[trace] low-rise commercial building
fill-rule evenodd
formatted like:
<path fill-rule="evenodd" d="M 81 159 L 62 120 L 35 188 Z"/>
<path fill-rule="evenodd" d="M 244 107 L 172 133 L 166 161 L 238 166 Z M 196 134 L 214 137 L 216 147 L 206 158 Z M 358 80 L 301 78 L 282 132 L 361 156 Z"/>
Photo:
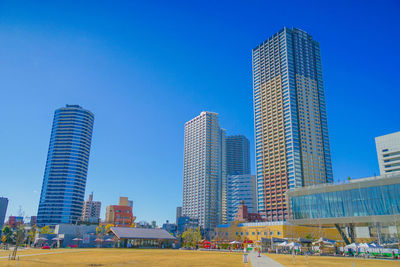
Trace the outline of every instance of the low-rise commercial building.
<path fill-rule="evenodd" d="M 234 217 L 234 221 L 249 222 L 260 222 L 265 221 L 261 216 L 259 213 L 252 213 L 248 211 L 248 209 L 247 205 L 244 204 L 244 202 L 243 200 L 241 204 L 240 204 Z"/>
<path fill-rule="evenodd" d="M 163 226 L 162 224 L 162 229 L 166 230 L 166 231 L 175 236 L 177 231 L 177 225 L 172 223 L 169 223 L 168 219 L 165 224 L 164 222 Z"/>
<path fill-rule="evenodd" d="M 285 221 L 277 222 L 259 222 L 245 223 L 238 221 L 234 221 L 228 224 L 219 225 L 216 229 L 214 239 L 218 241 L 232 241 L 236 240 L 239 241 L 250 240 L 254 242 L 260 242 L 264 239 L 271 239 L 279 240 L 283 239 L 292 240 L 296 240 L 300 238 L 305 238 L 318 239 L 322 237 L 324 238 L 336 240 L 341 240 L 341 236 L 335 227 L 303 226 L 295 225 Z"/>
<path fill-rule="evenodd" d="M 20 225 L 24 224 L 24 218 L 21 216 L 9 216 L 9 219 L 7 224 L 12 228 L 15 228 Z"/>
<path fill-rule="evenodd" d="M 106 207 L 106 218 L 105 222 L 109 224 L 112 224 L 118 227 L 131 227 L 134 222 L 136 218 L 133 214 L 132 209 L 132 201 L 129 201 L 127 197 L 120 197 L 119 205 L 111 205 Z"/>
<path fill-rule="evenodd" d="M 376 239 L 380 242 L 398 240 L 400 216 L 400 173 L 394 173 L 385 175 L 360 179 L 356 179 L 336 184 L 326 184 L 288 190 L 286 194 L 287 196 L 290 222 L 299 225 L 316 225 L 335 226 L 340 232 L 345 243 L 356 242 L 357 232 L 364 238 Z"/>
<path fill-rule="evenodd" d="M 138 228 L 118 227 L 111 227 L 110 230 L 116 236 L 112 239 L 116 240 L 116 247 L 141 248 L 171 248 L 177 239 L 165 230 L 157 228 L 157 229 Z"/>
<path fill-rule="evenodd" d="M 188 229 L 195 229 L 200 226 L 199 224 L 199 220 L 185 216 L 182 216 L 178 218 L 177 227 L 177 232 L 178 234 L 182 234 L 184 232 Z"/>

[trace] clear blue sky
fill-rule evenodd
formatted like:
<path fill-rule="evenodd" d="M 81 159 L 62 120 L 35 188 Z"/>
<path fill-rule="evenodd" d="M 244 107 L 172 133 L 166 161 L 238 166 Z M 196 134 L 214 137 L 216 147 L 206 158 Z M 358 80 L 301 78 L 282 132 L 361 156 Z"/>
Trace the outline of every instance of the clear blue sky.
<path fill-rule="evenodd" d="M 327 1 L 50 1 L 0 1 L 0 123 L 0 194 L 10 199 L 8 214 L 17 214 L 19 205 L 29 215 L 36 215 L 46 158 L 54 110 L 66 104 L 79 104 L 95 113 L 95 123 L 86 192 L 86 197 L 92 190 L 96 200 L 102 200 L 104 218 L 105 205 L 117 203 L 119 196 L 127 196 L 134 201 L 134 213 L 139 220 L 175 221 L 175 207 L 181 205 L 182 184 L 184 123 L 204 110 L 219 112 L 221 125 L 231 134 L 245 134 L 251 141 L 254 154 L 251 64 L 251 49 L 283 27 L 298 27 L 310 33 L 321 45 L 334 176 L 336 181 L 351 177 L 364 177 L 379 173 L 373 137 L 400 130 L 399 94 L 400 30 L 400 1 L 333 1 L 329 6 Z"/>

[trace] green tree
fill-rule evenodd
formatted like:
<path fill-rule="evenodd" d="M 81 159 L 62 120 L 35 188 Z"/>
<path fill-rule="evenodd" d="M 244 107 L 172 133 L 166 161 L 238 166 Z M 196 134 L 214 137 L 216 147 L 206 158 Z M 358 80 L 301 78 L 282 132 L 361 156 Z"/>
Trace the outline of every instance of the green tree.
<path fill-rule="evenodd" d="M 103 240 L 105 232 L 106 232 L 106 227 L 105 229 L 104 225 L 100 225 L 96 227 L 96 231 L 97 237 L 98 239 Z M 97 246 L 100 247 L 102 241 L 98 242 L 97 241 Z"/>
<path fill-rule="evenodd" d="M 105 227 L 105 231 L 106 235 L 108 232 L 109 234 L 110 228 L 114 226 L 113 224 L 107 224 Z M 134 227 L 136 226 L 132 226 L 130 227 Z"/>
<path fill-rule="evenodd" d="M 305 238 L 310 240 L 313 241 L 314 239 L 311 233 L 307 233 L 309 234 L 305 235 Z"/>
<path fill-rule="evenodd" d="M 182 238 L 184 243 L 184 247 L 193 247 L 193 239 L 194 233 L 193 229 L 190 228 L 188 229 L 184 232 L 182 234 Z"/>
<path fill-rule="evenodd" d="M 32 226 L 32 227 L 27 233 L 27 244 L 29 245 L 33 244 L 32 243 L 35 239 L 37 232 L 37 228 L 36 226 Z"/>
<path fill-rule="evenodd" d="M 45 226 L 41 228 L 40 231 L 41 234 L 52 234 L 53 232 L 53 231 L 49 226 Z"/>
<path fill-rule="evenodd" d="M 182 232 L 182 238 L 184 242 L 184 246 L 187 247 L 196 247 L 196 245 L 200 243 L 202 239 L 200 227 L 197 227 L 196 230 L 190 229 L 192 228 L 187 229 L 183 234 Z"/>
<path fill-rule="evenodd" d="M 199 228 L 198 226 L 194 232 L 193 240 L 194 246 L 195 246 L 201 242 L 202 238 L 200 227 Z"/>
<path fill-rule="evenodd" d="M 7 243 L 11 243 L 12 241 L 12 235 L 13 233 L 10 226 L 7 225 L 3 227 L 2 232 L 2 242 Z"/>

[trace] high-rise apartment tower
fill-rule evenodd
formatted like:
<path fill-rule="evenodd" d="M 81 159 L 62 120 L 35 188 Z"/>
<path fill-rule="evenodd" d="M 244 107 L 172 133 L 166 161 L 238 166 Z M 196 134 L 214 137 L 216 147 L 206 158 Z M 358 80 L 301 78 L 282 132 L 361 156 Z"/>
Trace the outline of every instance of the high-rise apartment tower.
<path fill-rule="evenodd" d="M 92 113 L 77 105 L 68 105 L 55 111 L 46 165 L 38 210 L 37 222 L 38 226 L 47 225 L 53 225 L 63 223 L 75 223 L 81 219 L 85 190 L 93 127 L 94 117 Z"/>
<path fill-rule="evenodd" d="M 94 223 L 98 223 L 100 222 L 101 202 L 99 201 L 93 201 L 93 191 L 89 196 L 88 200 L 84 201 L 82 212 L 82 216 L 81 220 L 84 222 Z"/>
<path fill-rule="evenodd" d="M 284 194 L 288 189 L 333 181 L 324 91 L 319 44 L 308 33 L 296 28 L 284 28 L 260 44 L 252 51 L 253 67 L 253 88 L 255 125 L 256 165 L 258 209 L 268 221 L 279 221 L 287 219 L 287 208 Z"/>
<path fill-rule="evenodd" d="M 226 175 L 225 152 L 225 130 L 220 128 L 218 120 L 218 114 L 211 112 L 201 112 L 201 114 L 185 124 L 184 157 L 183 192 L 183 197 L 182 216 L 186 216 L 199 221 L 199 225 L 203 227 L 206 231 L 214 229 L 219 223 L 226 222 Z"/>
<path fill-rule="evenodd" d="M 394 172 L 400 172 L 400 132 L 396 132 L 382 136 L 380 136 L 375 138 L 376 146 L 377 153 L 380 171 L 380 175 L 390 174 Z"/>
<path fill-rule="evenodd" d="M 237 135 L 233 136 L 226 136 L 226 157 L 227 175 L 245 175 L 250 174 L 250 145 L 249 141 L 245 136 L 241 135 Z"/>

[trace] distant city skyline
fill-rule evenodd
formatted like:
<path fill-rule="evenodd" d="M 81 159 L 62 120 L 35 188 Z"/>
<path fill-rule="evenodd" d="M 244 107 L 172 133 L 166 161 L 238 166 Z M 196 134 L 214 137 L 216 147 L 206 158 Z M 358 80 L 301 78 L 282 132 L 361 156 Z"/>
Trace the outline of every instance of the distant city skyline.
<path fill-rule="evenodd" d="M 20 205 L 26 216 L 37 214 L 54 110 L 69 103 L 76 103 L 96 114 L 85 199 L 92 190 L 102 205 L 101 218 L 105 217 L 105 207 L 114 203 L 119 196 L 126 196 L 133 200 L 134 214 L 138 221 L 174 221 L 176 209 L 182 202 L 182 191 L 184 123 L 197 115 L 204 109 L 220 113 L 220 122 L 230 135 L 244 134 L 250 141 L 252 169 L 255 173 L 251 50 L 284 26 L 300 28 L 309 33 L 321 44 L 321 55 L 326 91 L 326 101 L 334 181 L 380 174 L 374 138 L 399 131 L 400 119 L 397 108 L 399 95 L 398 85 L 400 52 L 397 46 L 400 40 L 400 29 L 398 21 L 399 1 L 385 1 L 380 4 L 339 1 L 332 5 L 322 2 L 306 5 L 299 1 L 249 3 L 245 2 L 217 2 L 212 5 L 196 2 L 181 3 L 157 1 L 153 3 L 139 2 L 62 4 L 55 1 L 39 5 L 29 1 L 23 4 L 11 1 L 2 1 L 0 35 L 2 42 L 0 53 L 0 73 L 3 102 L 0 106 L 2 151 L 0 158 L 1 179 L 11 182 L 0 194 L 9 199 L 7 215 L 18 215 Z M 271 10 L 283 10 L 283 13 L 265 13 Z"/>

